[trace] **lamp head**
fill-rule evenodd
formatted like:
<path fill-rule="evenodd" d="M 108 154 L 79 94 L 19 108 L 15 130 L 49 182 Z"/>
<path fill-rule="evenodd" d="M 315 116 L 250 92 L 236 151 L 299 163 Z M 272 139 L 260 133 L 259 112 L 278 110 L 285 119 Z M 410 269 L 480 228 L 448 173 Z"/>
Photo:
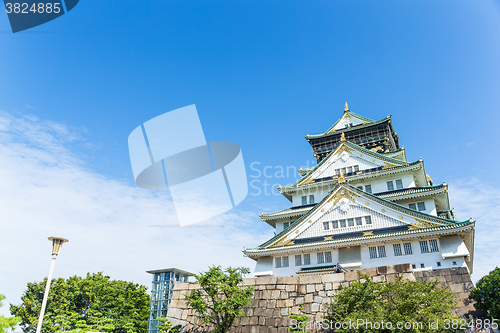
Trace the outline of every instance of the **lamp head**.
<path fill-rule="evenodd" d="M 56 255 L 58 255 L 63 243 L 68 242 L 69 240 L 59 237 L 49 237 L 48 240 L 52 241 L 52 255 L 58 256 Z"/>

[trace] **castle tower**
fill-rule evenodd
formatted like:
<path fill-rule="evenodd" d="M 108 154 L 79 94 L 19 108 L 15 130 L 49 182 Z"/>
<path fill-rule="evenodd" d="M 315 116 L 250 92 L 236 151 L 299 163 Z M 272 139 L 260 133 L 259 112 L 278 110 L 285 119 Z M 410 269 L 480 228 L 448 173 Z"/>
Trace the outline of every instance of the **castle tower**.
<path fill-rule="evenodd" d="M 323 134 L 306 136 L 319 163 L 313 168 L 300 170 L 302 178 L 291 186 L 279 186 L 279 192 L 291 202 L 291 207 L 277 212 L 261 214 L 260 219 L 276 229 L 275 236 L 256 248 L 245 248 L 244 254 L 256 261 L 255 276 L 282 276 L 334 272 L 339 269 L 338 264 L 345 269 L 362 269 L 394 264 L 411 263 L 414 270 L 428 270 L 459 267 L 466 267 L 472 274 L 473 262 L 475 220 L 471 219 L 459 222 L 450 208 L 447 183 L 435 185 L 425 172 L 423 159 L 408 163 L 404 147 L 400 148 L 398 137 L 394 130 L 390 116 L 380 121 L 374 121 L 351 112 L 346 104 L 341 118 Z"/>

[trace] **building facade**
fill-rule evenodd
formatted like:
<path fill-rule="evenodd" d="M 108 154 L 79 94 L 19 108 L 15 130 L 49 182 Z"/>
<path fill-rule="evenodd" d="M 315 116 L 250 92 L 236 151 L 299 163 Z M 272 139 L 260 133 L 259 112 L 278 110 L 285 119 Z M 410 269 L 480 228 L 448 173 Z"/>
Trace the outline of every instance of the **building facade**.
<path fill-rule="evenodd" d="M 346 269 L 360 269 L 406 263 L 411 263 L 414 270 L 427 270 L 460 267 L 465 267 L 472 273 L 473 266 L 474 234 L 475 221 L 471 219 L 459 222 L 450 208 L 447 183 L 433 185 L 432 179 L 425 172 L 423 159 L 408 163 L 404 147 L 399 147 L 399 139 L 393 128 L 391 116 L 375 122 L 348 110 L 347 102 L 342 117 L 323 134 L 306 136 L 313 149 L 318 164 L 312 168 L 299 170 L 302 178 L 291 186 L 279 187 L 280 193 L 291 202 L 291 207 L 277 212 L 261 213 L 261 219 L 276 229 L 275 237 L 255 248 L 244 248 L 244 254 L 256 261 L 255 276 L 284 276 L 332 272 L 338 268 L 337 263 Z"/>
<path fill-rule="evenodd" d="M 167 268 L 169 269 L 152 270 L 146 272 L 153 275 L 152 281 L 150 309 L 148 325 L 148 333 L 158 333 L 157 325 L 160 323 L 157 318 L 167 316 L 167 311 L 171 301 L 175 281 L 176 282 L 188 282 L 188 278 L 191 273 L 175 268 Z"/>

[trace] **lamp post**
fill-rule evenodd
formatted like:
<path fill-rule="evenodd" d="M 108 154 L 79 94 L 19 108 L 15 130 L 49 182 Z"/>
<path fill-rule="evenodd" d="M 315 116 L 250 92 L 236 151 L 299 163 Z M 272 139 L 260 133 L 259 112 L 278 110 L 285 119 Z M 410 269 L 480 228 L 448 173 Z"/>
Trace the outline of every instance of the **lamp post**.
<path fill-rule="evenodd" d="M 51 283 L 55 262 L 63 243 L 68 242 L 68 240 L 63 238 L 57 237 L 49 237 L 48 240 L 52 241 L 52 259 L 48 276 L 41 308 L 39 317 L 37 325 L 36 333 L 40 333 L 47 301 Z"/>

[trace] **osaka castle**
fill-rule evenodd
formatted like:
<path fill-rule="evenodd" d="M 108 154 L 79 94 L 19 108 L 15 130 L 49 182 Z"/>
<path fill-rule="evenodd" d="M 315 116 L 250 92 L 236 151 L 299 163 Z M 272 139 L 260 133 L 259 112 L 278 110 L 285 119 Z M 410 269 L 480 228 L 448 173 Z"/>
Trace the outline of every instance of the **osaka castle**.
<path fill-rule="evenodd" d="M 279 191 L 290 203 L 290 207 L 276 212 L 260 213 L 261 220 L 276 229 L 275 236 L 255 248 L 245 248 L 243 254 L 256 261 L 254 276 L 285 276 L 334 272 L 342 269 L 353 270 L 406 263 L 410 263 L 414 270 L 430 270 L 460 267 L 465 267 L 472 273 L 473 265 L 475 220 L 459 221 L 450 207 L 447 183 L 434 184 L 430 176 L 426 174 L 423 159 L 408 162 L 404 148 L 400 147 L 398 136 L 394 129 L 391 116 L 377 121 L 366 118 L 350 111 L 346 102 L 342 116 L 325 133 L 306 136 L 318 164 L 312 168 L 299 170 L 301 177 L 295 184 L 288 186 L 279 186 Z"/>

